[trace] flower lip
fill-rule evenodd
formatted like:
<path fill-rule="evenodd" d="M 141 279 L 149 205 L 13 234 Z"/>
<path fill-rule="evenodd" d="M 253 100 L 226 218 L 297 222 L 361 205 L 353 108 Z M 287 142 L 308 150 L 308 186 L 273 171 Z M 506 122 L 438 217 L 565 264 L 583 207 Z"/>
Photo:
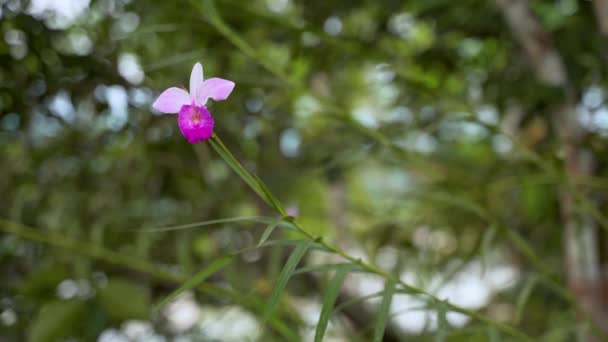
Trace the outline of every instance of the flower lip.
<path fill-rule="evenodd" d="M 189 142 L 193 144 L 199 141 L 202 141 L 210 138 L 213 134 L 214 120 L 208 110 L 203 106 L 199 106 L 195 104 L 188 104 L 181 107 L 178 117 L 178 125 L 182 134 Z"/>

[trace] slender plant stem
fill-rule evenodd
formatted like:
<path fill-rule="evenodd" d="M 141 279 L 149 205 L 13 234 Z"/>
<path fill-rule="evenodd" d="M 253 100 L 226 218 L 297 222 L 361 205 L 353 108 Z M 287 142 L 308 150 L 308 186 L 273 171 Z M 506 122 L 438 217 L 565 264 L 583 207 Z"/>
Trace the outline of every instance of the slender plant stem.
<path fill-rule="evenodd" d="M 441 303 L 451 310 L 457 312 L 464 314 L 481 322 L 488 324 L 505 333 L 517 338 L 522 341 L 534 341 L 534 339 L 526 334 L 509 325 L 495 321 L 484 315 L 474 311 L 451 303 L 446 300 L 442 300 L 430 293 L 424 290 L 406 283 L 396 276 L 384 271 L 376 266 L 353 256 L 336 246 L 310 233 L 298 224 L 294 219 L 290 221 L 300 234 L 301 234 L 307 239 L 314 241 L 323 247 L 329 252 L 333 253 L 357 265 L 367 272 L 377 275 L 387 280 L 392 281 L 399 285 L 404 290 L 409 293 L 425 297 L 432 302 Z M 252 184 L 250 179 L 258 179 L 249 173 L 223 144 L 218 136 L 215 133 L 211 139 L 212 146 L 218 153 L 235 171 L 251 187 L 253 191 L 259 194 L 259 188 Z M 285 212 L 281 210 L 277 210 L 273 204 L 266 202 L 276 210 L 278 214 L 285 216 Z M 243 176 L 243 171 L 248 174 Z M 261 198 L 266 201 L 267 199 L 263 197 Z"/>

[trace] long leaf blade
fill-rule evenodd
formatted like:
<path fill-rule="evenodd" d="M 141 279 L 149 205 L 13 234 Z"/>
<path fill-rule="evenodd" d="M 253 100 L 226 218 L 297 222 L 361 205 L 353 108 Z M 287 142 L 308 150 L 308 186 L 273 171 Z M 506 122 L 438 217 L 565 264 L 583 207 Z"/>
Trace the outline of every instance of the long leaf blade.
<path fill-rule="evenodd" d="M 281 271 L 271 294 L 271 296 L 266 308 L 264 316 L 264 320 L 267 320 L 273 313 L 277 306 L 288 281 L 293 274 L 297 265 L 301 260 L 313 242 L 309 240 L 308 241 L 304 241 L 298 244 L 288 259 L 285 265 Z"/>
<path fill-rule="evenodd" d="M 381 342 L 383 338 L 385 329 L 389 318 L 390 308 L 393 296 L 395 292 L 395 282 L 389 279 L 386 283 L 383 296 L 382 301 L 379 308 L 377 319 L 375 323 L 373 339 L 374 342 Z"/>
<path fill-rule="evenodd" d="M 334 306 L 340 290 L 346 277 L 351 269 L 350 265 L 343 265 L 338 268 L 330 283 L 328 288 L 323 298 L 323 304 L 318 323 L 316 328 L 314 341 L 318 342 L 322 341 L 326 331 L 331 314 L 333 312 Z"/>
<path fill-rule="evenodd" d="M 177 289 L 158 303 L 155 308 L 156 310 L 162 307 L 169 302 L 185 291 L 195 288 L 207 278 L 213 274 L 227 266 L 232 261 L 232 257 L 223 257 L 214 261 L 209 265 L 197 273 L 192 277 L 185 282 Z"/>
<path fill-rule="evenodd" d="M 268 239 L 272 233 L 279 225 L 282 221 L 282 219 L 277 219 L 269 224 L 264 231 L 257 245 L 257 247 L 259 247 L 263 245 Z"/>

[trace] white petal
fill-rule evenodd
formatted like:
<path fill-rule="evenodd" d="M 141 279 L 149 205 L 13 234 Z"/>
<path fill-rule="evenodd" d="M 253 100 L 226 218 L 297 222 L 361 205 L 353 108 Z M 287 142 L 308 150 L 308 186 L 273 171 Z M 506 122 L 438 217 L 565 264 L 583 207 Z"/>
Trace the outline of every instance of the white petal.
<path fill-rule="evenodd" d="M 184 104 L 188 104 L 191 100 L 188 93 L 184 90 L 176 87 L 171 87 L 160 94 L 153 104 L 153 108 L 157 110 L 162 113 L 177 113 L 181 108 Z"/>
<path fill-rule="evenodd" d="M 190 82 L 190 95 L 192 99 L 194 99 L 196 94 L 197 94 L 199 88 L 202 86 L 203 82 L 203 68 L 201 64 L 200 63 L 196 63 L 193 68 L 191 73 Z"/>

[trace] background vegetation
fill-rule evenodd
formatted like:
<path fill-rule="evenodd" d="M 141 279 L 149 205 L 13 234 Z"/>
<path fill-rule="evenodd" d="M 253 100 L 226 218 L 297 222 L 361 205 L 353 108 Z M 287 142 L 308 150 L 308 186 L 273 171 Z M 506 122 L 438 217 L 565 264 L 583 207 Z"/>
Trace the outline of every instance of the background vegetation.
<path fill-rule="evenodd" d="M 605 341 L 608 321 L 606 151 L 608 112 L 606 105 L 608 1 L 546 0 L 426 0 L 398 1 L 200 0 L 154 1 L 132 0 L 0 1 L 0 340 L 13 341 L 167 341 L 284 341 L 315 340 L 338 341 Z M 218 76 L 237 82 L 229 101 L 210 105 L 220 139 L 196 145 L 187 144 L 177 129 L 175 116 L 155 114 L 149 105 L 160 91 L 175 84 L 186 86 L 191 66 L 202 61 L 206 77 Z"/>

